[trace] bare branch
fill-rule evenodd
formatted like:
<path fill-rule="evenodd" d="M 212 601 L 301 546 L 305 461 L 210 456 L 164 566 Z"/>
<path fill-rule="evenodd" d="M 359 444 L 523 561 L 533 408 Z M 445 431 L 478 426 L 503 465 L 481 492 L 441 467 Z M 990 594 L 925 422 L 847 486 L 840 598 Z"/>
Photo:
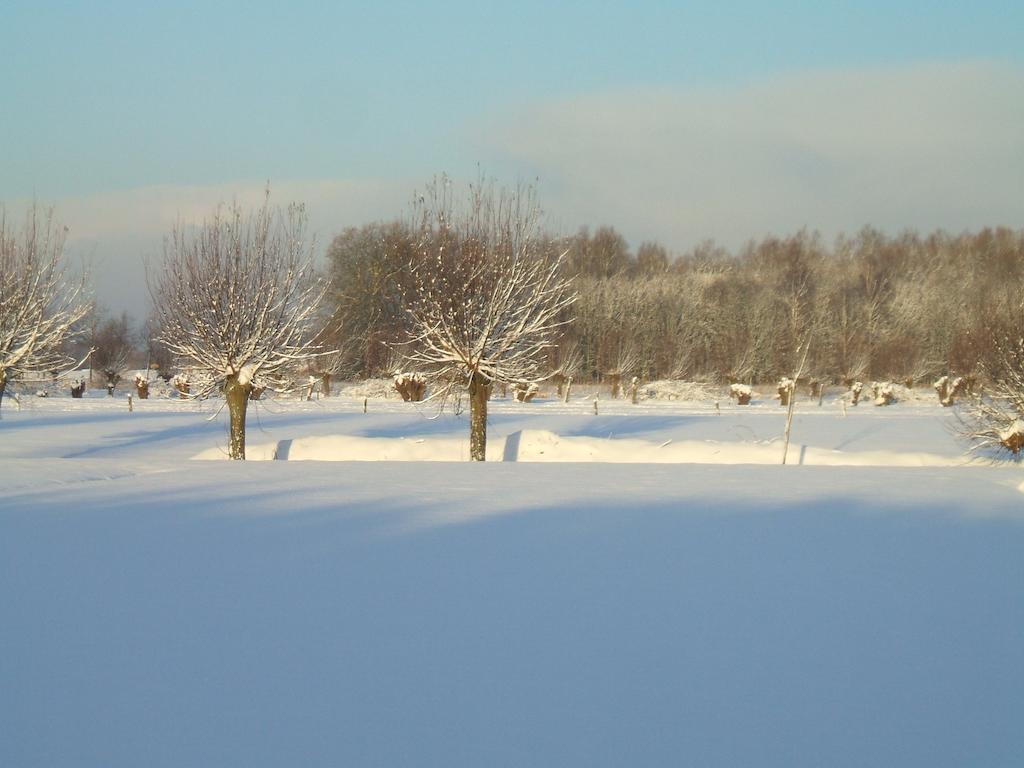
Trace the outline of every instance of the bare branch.
<path fill-rule="evenodd" d="M 14 378 L 54 378 L 72 368 L 75 360 L 65 352 L 66 344 L 80 333 L 79 323 L 88 314 L 91 304 L 85 293 L 84 279 L 73 283 L 66 280 L 63 262 L 64 245 L 67 229 L 54 223 L 52 211 L 42 212 L 33 205 L 20 232 L 8 225 L 6 210 L 0 207 L 0 399 L 8 381 Z"/>

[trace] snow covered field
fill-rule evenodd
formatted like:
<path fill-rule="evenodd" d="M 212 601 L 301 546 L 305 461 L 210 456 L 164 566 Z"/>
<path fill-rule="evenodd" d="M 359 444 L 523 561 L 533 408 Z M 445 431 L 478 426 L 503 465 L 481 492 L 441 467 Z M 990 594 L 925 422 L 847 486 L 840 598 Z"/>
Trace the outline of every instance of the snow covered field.
<path fill-rule="evenodd" d="M 1024 764 L 1024 472 L 1019 465 L 967 462 L 949 413 L 927 398 L 886 408 L 798 405 L 788 467 L 779 466 L 784 413 L 778 405 L 680 402 L 591 402 L 493 403 L 487 464 L 339 459 L 459 459 L 468 456 L 467 419 L 396 401 L 333 398 L 316 402 L 270 402 L 249 413 L 250 456 L 288 460 L 226 462 L 226 417 L 209 404 L 160 399 L 127 403 L 93 394 L 89 399 L 24 398 L 22 411 L 5 401 L 0 434 L 0 766 L 478 766 L 803 765 L 996 766 Z"/>

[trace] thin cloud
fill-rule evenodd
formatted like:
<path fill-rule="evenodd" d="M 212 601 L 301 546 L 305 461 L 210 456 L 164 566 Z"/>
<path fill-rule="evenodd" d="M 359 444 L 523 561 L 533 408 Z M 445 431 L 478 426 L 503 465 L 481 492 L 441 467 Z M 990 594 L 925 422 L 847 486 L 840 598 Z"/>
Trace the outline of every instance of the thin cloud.
<path fill-rule="evenodd" d="M 541 174 L 546 205 L 571 225 L 613 223 L 633 239 L 656 238 L 679 250 L 710 236 L 733 247 L 752 237 L 809 227 L 827 234 L 855 231 L 868 223 L 884 229 L 959 230 L 997 224 L 1022 226 L 1024 215 L 1024 71 L 992 62 L 923 65 L 891 71 L 836 72 L 795 75 L 721 90 L 638 90 L 595 94 L 537 106 L 490 122 L 481 133 L 506 164 L 529 167 Z"/>
<path fill-rule="evenodd" d="M 58 220 L 68 227 L 68 254 L 74 259 L 82 258 L 88 265 L 98 302 L 116 312 L 123 309 L 139 319 L 148 312 L 148 293 L 145 280 L 146 260 L 158 268 L 164 237 L 177 222 L 199 222 L 208 217 L 217 205 L 236 201 L 245 208 L 261 204 L 268 182 L 254 181 L 201 186 L 154 186 L 41 202 L 53 206 Z M 283 205 L 297 201 L 306 205 L 311 231 L 316 237 L 321 251 L 340 229 L 380 219 L 390 219 L 403 211 L 416 184 L 409 180 L 345 179 L 337 180 L 290 180 L 270 183 L 271 201 Z M 16 216 L 32 202 L 20 199 L 7 207 Z"/>

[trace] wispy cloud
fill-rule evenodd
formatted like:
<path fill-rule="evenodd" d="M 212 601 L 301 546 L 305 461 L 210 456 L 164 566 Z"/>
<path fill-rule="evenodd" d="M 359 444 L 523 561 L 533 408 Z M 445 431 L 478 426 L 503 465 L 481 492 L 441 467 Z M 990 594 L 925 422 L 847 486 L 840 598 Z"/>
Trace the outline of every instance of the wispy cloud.
<path fill-rule="evenodd" d="M 283 205 L 294 201 L 306 204 L 312 228 L 324 239 L 343 227 L 395 215 L 410 198 L 413 187 L 410 181 L 367 179 L 244 181 L 202 186 L 151 186 L 54 201 L 61 220 L 69 226 L 71 240 L 88 240 L 112 237 L 161 237 L 177 222 L 198 222 L 209 216 L 217 205 L 236 201 L 244 207 L 259 205 L 269 184 L 271 201 Z"/>
<path fill-rule="evenodd" d="M 68 228 L 68 251 L 71 256 L 83 258 L 88 264 L 97 299 L 115 312 L 125 309 L 138 318 L 143 317 L 149 307 L 145 277 L 146 262 L 158 269 L 163 238 L 177 222 L 190 223 L 203 221 L 218 205 L 236 201 L 245 208 L 261 204 L 268 181 L 244 181 L 203 186 L 152 186 L 93 195 L 39 202 L 54 206 L 57 219 Z M 339 179 L 270 181 L 271 201 L 285 206 L 292 201 L 306 204 L 311 232 L 317 237 L 321 251 L 334 235 L 345 227 L 393 217 L 402 212 L 419 180 Z M 13 213 L 25 208 L 31 201 L 19 200 L 9 206 Z"/>
<path fill-rule="evenodd" d="M 1024 226 L 1024 71 L 992 62 L 923 65 L 895 70 L 850 71 L 795 75 L 719 90 L 638 90 L 595 94 L 546 104 L 490 121 L 482 133 L 508 164 L 529 167 L 541 175 L 545 203 L 567 225 L 613 223 L 633 239 L 655 237 L 678 249 L 710 236 L 732 247 L 752 237 L 810 227 L 828 234 L 856 230 L 867 224 L 891 230 L 907 228 L 959 230 L 993 224 Z"/>

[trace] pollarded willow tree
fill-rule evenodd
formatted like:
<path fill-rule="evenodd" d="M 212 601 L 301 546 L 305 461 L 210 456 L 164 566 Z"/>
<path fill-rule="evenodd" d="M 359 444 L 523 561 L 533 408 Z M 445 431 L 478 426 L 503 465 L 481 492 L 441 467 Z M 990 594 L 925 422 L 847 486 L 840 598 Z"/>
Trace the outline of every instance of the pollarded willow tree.
<path fill-rule="evenodd" d="M 207 397 L 218 389 L 223 392 L 229 412 L 230 429 L 229 458 L 245 459 L 245 423 L 248 401 L 254 387 L 285 388 L 288 374 L 323 351 L 315 341 L 319 306 L 326 288 L 312 267 L 313 244 L 306 236 L 306 218 L 303 206 L 293 205 L 282 211 L 270 206 L 268 198 L 258 210 L 246 214 L 236 205 L 217 209 L 210 219 L 195 227 L 176 226 L 165 242 L 163 266 L 148 278 L 159 329 L 157 337 L 183 365 L 206 377 L 208 382 L 193 393 L 195 397 Z"/>
<path fill-rule="evenodd" d="M 9 224 L 5 211 L 0 207 L 0 403 L 8 382 L 15 378 L 36 379 L 53 378 L 74 367 L 75 361 L 65 352 L 66 344 L 81 333 L 81 322 L 90 311 L 91 303 L 85 295 L 84 279 L 73 283 L 66 278 L 63 260 L 66 229 L 56 224 L 51 211 L 43 212 L 33 205 L 28 212 L 23 227 L 19 230 Z"/>
<path fill-rule="evenodd" d="M 534 379 L 569 316 L 564 311 L 577 297 L 563 270 L 564 253 L 558 254 L 553 240 L 540 230 L 541 213 L 531 186 L 504 191 L 485 181 L 471 186 L 466 200 L 454 198 L 450 180 L 443 178 L 433 183 L 415 205 L 415 246 L 412 268 L 401 289 L 402 303 L 410 321 L 408 364 L 428 375 L 444 399 L 456 390 L 467 391 L 470 404 L 470 459 L 483 462 L 486 457 L 487 404 L 493 385 Z"/>
<path fill-rule="evenodd" d="M 987 350 L 980 366 L 987 381 L 983 396 L 977 396 L 965 406 L 961 415 L 961 435 L 974 442 L 975 449 L 1009 453 L 1019 458 L 1024 450 L 1024 305 L 1017 312 L 1016 322 L 993 323 L 987 334 L 988 338 L 978 340 Z"/>

